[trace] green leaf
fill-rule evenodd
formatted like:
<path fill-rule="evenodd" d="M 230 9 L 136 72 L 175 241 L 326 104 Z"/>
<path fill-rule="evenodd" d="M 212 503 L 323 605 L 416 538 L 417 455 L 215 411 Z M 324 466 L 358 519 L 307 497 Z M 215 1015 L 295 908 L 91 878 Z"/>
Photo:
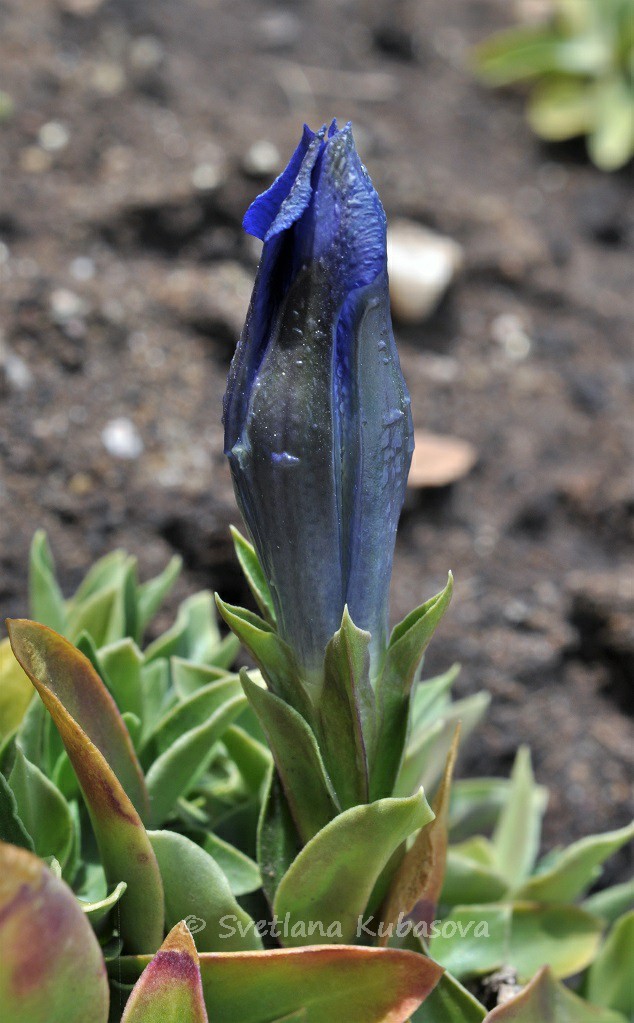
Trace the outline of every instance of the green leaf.
<path fill-rule="evenodd" d="M 231 533 L 237 557 L 246 580 L 260 610 L 266 621 L 274 627 L 276 623 L 276 618 L 274 606 L 269 586 L 256 553 L 253 546 L 235 527 L 231 526 Z"/>
<path fill-rule="evenodd" d="M 392 794 L 404 751 L 408 723 L 410 691 L 423 655 L 450 602 L 453 588 L 453 578 L 450 572 L 445 589 L 408 615 L 393 631 L 390 639 L 382 672 L 377 682 L 376 691 L 378 714 L 378 740 L 376 758 L 371 780 L 371 797 L 375 798 Z"/>
<path fill-rule="evenodd" d="M 272 763 L 272 758 L 268 748 L 261 743 L 239 726 L 233 725 L 225 733 L 223 737 L 223 743 L 231 759 L 237 767 L 248 790 L 254 794 L 258 794 L 265 783 Z"/>
<path fill-rule="evenodd" d="M 236 606 L 225 604 L 216 594 L 216 604 L 223 619 L 242 644 L 249 650 L 259 667 L 272 693 L 279 697 L 305 717 L 310 717 L 310 704 L 300 680 L 299 671 L 293 652 L 287 644 L 282 641 L 267 622 L 256 614 Z"/>
<path fill-rule="evenodd" d="M 267 737 L 296 827 L 303 842 L 307 841 L 335 816 L 338 810 L 337 802 L 324 766 L 315 736 L 304 719 L 295 709 L 271 692 L 258 686 L 243 669 L 240 676 L 245 693 Z"/>
<path fill-rule="evenodd" d="M 432 789 L 438 781 L 450 749 L 456 726 L 460 722 L 462 740 L 469 736 L 483 717 L 490 703 L 490 695 L 485 691 L 447 705 L 439 718 L 428 725 L 420 728 L 417 733 L 413 734 L 405 752 L 394 789 L 395 794 L 401 796 L 408 795 L 422 785 L 427 789 Z"/>
<path fill-rule="evenodd" d="M 539 851 L 542 818 L 546 807 L 543 791 L 536 786 L 532 769 L 529 747 L 519 747 L 511 776 L 511 785 L 506 803 L 497 822 L 493 837 L 493 845 L 496 855 L 496 864 L 499 872 L 511 888 L 515 888 L 529 876 Z"/>
<path fill-rule="evenodd" d="M 107 880 L 112 886 L 124 880 L 129 886 L 120 908 L 121 934 L 133 951 L 159 946 L 163 934 L 162 889 L 158 866 L 141 820 L 121 783 L 93 738 L 107 747 L 112 736 L 114 753 L 126 749 L 112 729 L 111 700 L 89 662 L 67 642 L 45 627 L 26 622 L 14 621 L 9 626 L 14 652 L 39 693 L 59 732 L 80 784 L 91 819 Z M 92 737 L 82 727 L 82 721 L 91 729 Z"/>
<path fill-rule="evenodd" d="M 600 939 L 601 923 L 578 907 L 563 904 L 544 907 L 527 904 L 457 906 L 444 920 L 441 931 L 431 938 L 429 949 L 431 956 L 459 979 L 485 975 L 507 965 L 517 972 L 520 983 L 526 983 L 542 965 L 549 964 L 557 978 L 565 978 L 581 971 L 594 959 Z"/>
<path fill-rule="evenodd" d="M 507 893 L 508 885 L 498 872 L 495 851 L 488 840 L 481 836 L 475 836 L 461 843 L 452 845 L 448 852 L 445 876 L 441 899 L 443 905 L 479 904 L 483 901 L 497 901 Z"/>
<path fill-rule="evenodd" d="M 97 649 L 128 636 L 135 636 L 137 631 L 136 614 L 136 559 L 121 555 L 115 560 L 114 555 L 111 563 L 105 557 L 101 562 L 108 562 L 107 570 L 97 574 L 100 563 L 96 564 L 94 577 L 89 574 L 68 607 L 68 634 L 73 640 L 84 631 L 90 635 Z M 97 586 L 99 577 L 108 584 Z"/>
<path fill-rule="evenodd" d="M 623 1017 L 614 1012 L 603 1010 L 596 1005 L 590 1005 L 554 978 L 548 967 L 544 967 L 539 972 L 521 993 L 505 1004 L 494 1009 L 486 1017 L 485 1023 L 627 1023 Z"/>
<path fill-rule="evenodd" d="M 366 912 L 372 892 L 384 869 L 404 841 L 414 832 L 428 824 L 434 817 L 422 791 L 407 799 L 386 799 L 347 810 L 324 827 L 301 851 L 281 881 L 275 897 L 274 909 L 279 920 L 289 915 L 291 930 L 285 942 L 291 945 L 305 944 L 307 935 L 316 944 L 338 940 L 346 942 L 359 938 L 358 929 L 359 918 Z M 319 924 L 317 933 L 309 934 L 308 925 Z M 293 925 L 297 925 L 297 934 L 293 935 Z"/>
<path fill-rule="evenodd" d="M 423 1004 L 412 1016 L 411 1023 L 480 1023 L 485 1019 L 486 1011 L 474 997 L 449 973 L 444 973 L 437 985 Z"/>
<path fill-rule="evenodd" d="M 181 700 L 187 699 L 200 689 L 227 676 L 227 670 L 220 668 L 197 664 L 179 657 L 172 657 L 170 663 L 171 674 L 174 687 Z"/>
<path fill-rule="evenodd" d="M 198 954 L 194 942 L 184 922 L 179 922 L 172 929 L 156 954 L 147 966 L 134 988 L 126 1005 L 121 1023 L 209 1023 L 204 1001 Z"/>
<path fill-rule="evenodd" d="M 0 740 L 4 739 L 17 729 L 21 722 L 33 697 L 33 688 L 28 678 L 16 660 L 11 650 L 8 638 L 3 638 L 0 642 Z"/>
<path fill-rule="evenodd" d="M 164 659 L 157 659 L 148 664 L 144 664 L 141 670 L 141 683 L 143 707 L 141 745 L 151 735 L 162 716 L 169 701 L 169 663 Z"/>
<path fill-rule="evenodd" d="M 239 905 L 223 872 L 209 853 L 184 836 L 170 831 L 156 831 L 148 833 L 160 868 L 164 891 L 166 927 L 170 928 L 184 918 L 195 929 L 197 945 L 200 951 L 216 951 L 231 952 L 258 949 L 262 947 L 261 939 L 250 916 Z"/>
<path fill-rule="evenodd" d="M 405 917 L 417 907 L 424 912 L 425 918 L 433 917 L 441 894 L 446 863 L 448 836 L 447 823 L 451 783 L 457 755 L 461 729 L 457 725 L 454 738 L 447 760 L 443 777 L 432 805 L 435 817 L 427 827 L 422 828 L 411 846 L 405 854 L 393 878 L 381 912 L 382 921 L 390 928 L 397 924 L 401 916 Z M 390 929 L 385 929 L 385 937 L 378 942 L 387 944 Z"/>
<path fill-rule="evenodd" d="M 608 924 L 613 922 L 624 913 L 634 908 L 634 879 L 626 882 L 606 888 L 590 896 L 583 901 L 582 907 Z"/>
<path fill-rule="evenodd" d="M 197 843 L 215 860 L 227 879 L 233 893 L 237 897 L 257 891 L 262 885 L 262 879 L 258 865 L 249 857 L 234 846 L 212 834 L 208 833 Z"/>
<path fill-rule="evenodd" d="M 109 998 L 107 979 L 99 943 L 70 889 L 48 869 L 40 859 L 25 850 L 0 842 L 0 1003 L 3 1018 L 18 1023 L 50 1023 L 62 1020 L 66 1023 L 107 1023 Z"/>
<path fill-rule="evenodd" d="M 115 703 L 101 679 L 88 660 L 68 641 L 44 626 L 25 620 L 15 620 L 7 623 L 14 653 L 45 702 L 47 694 L 66 711 L 102 754 L 112 769 L 139 813 L 143 817 L 148 813 L 148 796 L 141 769 L 129 736 Z"/>
<path fill-rule="evenodd" d="M 597 110 L 594 130 L 590 135 L 588 141 L 588 151 L 593 162 L 603 171 L 615 171 L 627 164 L 634 154 L 634 88 L 624 79 L 616 78 L 602 82 L 597 86 L 595 101 Z"/>
<path fill-rule="evenodd" d="M 15 796 L 4 775 L 0 771 L 0 842 L 6 842 L 34 852 L 34 845 L 33 840 L 20 817 Z"/>
<path fill-rule="evenodd" d="M 373 754 L 376 737 L 375 699 L 370 680 L 370 634 L 355 627 L 346 607 L 344 611 L 340 630 L 335 634 L 326 647 L 323 686 L 320 693 L 317 711 L 317 724 L 320 750 L 340 804 L 345 809 L 369 800 L 369 780 L 368 763 Z"/>
<path fill-rule="evenodd" d="M 214 657 L 221 642 L 214 609 L 213 596 L 205 590 L 190 597 L 181 604 L 174 625 L 161 636 L 148 646 L 145 652 L 146 663 L 162 658 L 168 659 L 174 656 L 188 659 L 201 664 L 218 664 Z"/>
<path fill-rule="evenodd" d="M 37 767 L 26 759 L 20 747 L 16 745 L 14 764 L 8 780 L 16 801 L 18 814 L 26 830 L 33 840 L 34 852 L 42 859 L 53 856 L 57 859 L 63 871 L 69 862 L 73 848 L 74 838 L 74 825 L 68 804 L 58 789 Z"/>
<path fill-rule="evenodd" d="M 460 671 L 460 664 L 455 664 L 442 675 L 418 683 L 413 690 L 411 701 L 411 728 L 413 733 L 417 732 L 420 727 L 430 723 L 438 717 L 450 704 L 449 692 Z"/>
<path fill-rule="evenodd" d="M 143 714 L 143 695 L 141 683 L 141 668 L 143 664 L 143 655 L 133 640 L 128 637 L 100 649 L 97 654 L 99 668 L 104 672 L 108 682 L 108 686 L 121 713 L 129 712 L 141 718 Z"/>
<path fill-rule="evenodd" d="M 55 566 L 46 533 L 39 529 L 35 534 L 31 545 L 29 571 L 29 609 L 33 618 L 63 634 L 67 628 L 67 618 L 64 599 L 55 576 Z"/>
<path fill-rule="evenodd" d="M 180 797 L 184 796 L 207 768 L 214 754 L 214 745 L 222 736 L 226 729 L 240 714 L 245 704 L 244 697 L 240 694 L 222 702 L 207 720 L 179 736 L 154 762 L 148 771 L 146 779 L 150 800 L 150 819 L 155 828 L 162 824 Z M 214 685 L 225 685 L 221 682 Z"/>
<path fill-rule="evenodd" d="M 592 885 L 600 875 L 603 862 L 634 837 L 634 823 L 621 829 L 594 836 L 587 836 L 554 855 L 548 857 L 547 865 L 539 866 L 537 872 L 518 890 L 517 898 L 545 903 L 564 902 L 572 902 Z"/>
<path fill-rule="evenodd" d="M 257 831 L 257 858 L 261 872 L 263 889 L 272 907 L 279 883 L 300 851 L 300 839 L 295 826 L 284 790 L 277 771 L 271 767 L 269 781 L 263 796 Z"/>
<path fill-rule="evenodd" d="M 438 981 L 441 971 L 432 961 L 421 955 L 396 950 L 349 947 L 324 947 L 235 954 L 200 954 L 200 967 L 207 1010 L 212 1023 L 268 1023 L 282 1020 L 303 1010 L 305 1023 L 333 1023 L 336 1019 L 346 1023 L 405 1023 Z M 146 956 L 123 958 L 117 966 L 124 979 L 134 978 L 150 959 Z"/>
<path fill-rule="evenodd" d="M 182 569 L 182 559 L 178 556 L 173 556 L 163 571 L 155 577 L 141 584 L 137 588 L 138 622 L 138 640 L 142 635 L 145 629 L 158 611 L 164 600 L 173 587 Z"/>
<path fill-rule="evenodd" d="M 160 754 L 166 751 L 184 734 L 208 722 L 211 717 L 224 706 L 237 697 L 242 698 L 241 707 L 245 705 L 241 683 L 237 675 L 225 675 L 222 679 L 214 681 L 200 689 L 171 709 L 158 724 L 151 738 L 151 744 Z"/>
<path fill-rule="evenodd" d="M 541 137 L 550 141 L 560 141 L 587 134 L 594 126 L 597 116 L 597 105 L 594 91 L 581 79 L 577 80 L 567 77 L 548 79 L 536 86 L 531 95 L 528 107 L 528 120 L 533 130 Z"/>
<path fill-rule="evenodd" d="M 597 1005 L 621 1012 L 628 1019 L 634 1018 L 634 986 L 632 982 L 632 953 L 634 949 L 634 912 L 630 912 L 619 919 L 612 928 L 589 971 L 585 988 L 586 997 Z"/>
<path fill-rule="evenodd" d="M 452 839 L 459 841 L 480 832 L 493 830 L 502 809 L 506 804 L 511 781 L 505 778 L 484 778 L 461 779 L 455 782 L 452 788 L 450 811 L 450 832 Z M 547 800 L 547 790 L 543 788 L 543 798 Z"/>
<path fill-rule="evenodd" d="M 485 83 L 492 86 L 501 86 L 535 77 L 556 70 L 560 41 L 550 28 L 539 27 L 514 28 L 495 34 L 474 50 L 475 70 Z"/>

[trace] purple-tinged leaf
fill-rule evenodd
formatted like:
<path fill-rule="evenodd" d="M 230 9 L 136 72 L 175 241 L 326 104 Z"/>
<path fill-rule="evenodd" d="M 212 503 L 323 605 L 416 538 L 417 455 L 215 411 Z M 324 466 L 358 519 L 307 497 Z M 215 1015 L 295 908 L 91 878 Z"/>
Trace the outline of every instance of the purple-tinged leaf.
<path fill-rule="evenodd" d="M 121 1023 L 209 1023 L 203 996 L 198 955 L 194 942 L 185 922 L 181 922 L 172 929 L 158 951 L 148 964 L 134 988 L 126 1005 Z"/>

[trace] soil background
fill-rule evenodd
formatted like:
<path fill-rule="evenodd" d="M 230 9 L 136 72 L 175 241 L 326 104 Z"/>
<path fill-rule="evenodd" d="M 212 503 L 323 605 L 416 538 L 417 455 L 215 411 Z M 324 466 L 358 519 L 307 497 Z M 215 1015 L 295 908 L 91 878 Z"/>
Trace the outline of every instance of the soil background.
<path fill-rule="evenodd" d="M 49 533 L 62 583 L 69 594 L 93 559 L 119 545 L 138 555 L 142 576 L 160 569 L 174 550 L 183 556 L 186 569 L 160 623 L 166 625 L 179 599 L 196 588 L 215 587 L 229 600 L 247 601 L 227 535 L 237 513 L 222 449 L 221 402 L 227 369 L 248 301 L 259 249 L 240 229 L 243 210 L 281 167 L 297 142 L 302 122 L 353 121 L 357 143 L 390 217 L 406 216 L 454 237 L 465 248 L 465 268 L 436 313 L 421 326 L 395 329 L 418 427 L 471 440 L 479 452 L 477 467 L 451 487 L 412 493 L 404 510 L 395 563 L 392 611 L 395 620 L 440 588 L 450 567 L 456 575 L 456 599 L 429 652 L 430 675 L 460 660 L 459 695 L 490 689 L 492 709 L 462 758 L 462 773 L 506 774 L 520 742 L 532 745 L 537 777 L 552 790 L 545 831 L 546 846 L 626 822 L 632 763 L 632 519 L 634 491 L 628 440 L 631 387 L 633 200 L 629 174 L 601 175 L 585 158 L 583 145 L 546 148 L 529 133 L 518 94 L 486 92 L 468 71 L 469 46 L 515 18 L 507 0 L 310 0 L 282 3 L 227 0 L 0 0 L 0 88 L 5 94 L 0 145 L 0 614 L 16 616 L 27 611 L 27 553 L 33 531 L 42 525 Z M 114 457 L 104 445 L 103 430 L 123 417 L 113 434 L 130 458 Z M 530 340 L 517 346 L 500 343 L 501 324 L 512 323 Z M 622 874 L 624 857 L 607 876 Z"/>

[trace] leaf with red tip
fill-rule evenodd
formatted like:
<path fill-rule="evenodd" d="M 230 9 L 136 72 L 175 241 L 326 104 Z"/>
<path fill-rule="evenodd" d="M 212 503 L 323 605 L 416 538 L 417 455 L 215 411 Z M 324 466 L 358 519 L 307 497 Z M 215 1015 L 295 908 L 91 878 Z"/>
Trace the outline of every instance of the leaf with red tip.
<path fill-rule="evenodd" d="M 186 924 L 182 921 L 172 929 L 156 954 L 150 961 L 134 988 L 126 1005 L 121 1023 L 186 1023 L 209 1023 L 204 1001 L 197 950 Z"/>
<path fill-rule="evenodd" d="M 107 1023 L 109 998 L 106 972 L 99 944 L 71 889 L 50 871 L 40 859 L 25 850 L 0 842 L 0 1014 L 3 1020 L 25 1023 L 48 1023 L 59 1020 L 69 1023 Z"/>
<path fill-rule="evenodd" d="M 59 729 L 59 725 L 47 699 L 47 693 L 60 704 L 102 754 L 114 772 L 141 817 L 145 819 L 149 813 L 149 799 L 142 772 L 127 730 L 115 703 L 100 677 L 90 662 L 73 644 L 47 627 L 28 620 L 9 620 L 7 624 L 12 648 L 16 658 L 35 686 Z"/>
<path fill-rule="evenodd" d="M 206 1008 L 212 1023 L 266 1023 L 298 1019 L 306 1023 L 332 1023 L 337 1020 L 347 1023 L 405 1023 L 436 985 L 442 974 L 442 968 L 424 956 L 405 951 L 347 946 L 307 947 L 260 952 L 202 953 L 199 958 Z M 123 957 L 117 965 L 118 976 L 125 981 L 138 976 L 151 957 Z"/>
<path fill-rule="evenodd" d="M 120 781 L 95 740 L 101 740 L 105 746 L 108 733 L 106 723 L 92 720 L 103 709 L 107 714 L 109 705 L 99 688 L 103 685 L 85 658 L 69 644 L 50 630 L 30 622 L 9 622 L 9 630 L 14 652 L 39 693 L 59 732 L 82 789 L 93 826 L 108 883 L 113 886 L 124 880 L 128 887 L 119 907 L 121 935 L 132 952 L 158 948 L 163 936 L 163 891 L 158 864 L 142 822 Z M 92 735 L 86 734 L 79 721 L 88 721 Z M 91 694 L 98 694 L 91 703 Z M 81 693 L 82 683 L 87 692 Z"/>

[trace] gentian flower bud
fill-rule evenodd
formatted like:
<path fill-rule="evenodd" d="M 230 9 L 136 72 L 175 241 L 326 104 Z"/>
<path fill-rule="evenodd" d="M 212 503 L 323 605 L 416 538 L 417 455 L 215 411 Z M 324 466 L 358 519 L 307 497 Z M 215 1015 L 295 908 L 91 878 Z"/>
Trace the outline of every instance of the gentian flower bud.
<path fill-rule="evenodd" d="M 292 646 L 308 679 L 319 679 L 326 645 L 340 625 L 346 603 L 355 625 L 372 633 L 374 666 L 377 670 L 386 646 L 388 595 L 395 539 L 413 447 L 410 402 L 392 334 L 386 261 L 386 221 L 382 205 L 356 150 L 350 126 L 340 130 L 334 125 L 315 133 L 308 128 L 284 173 L 250 207 L 243 221 L 246 230 L 265 241 L 245 327 L 232 363 L 224 405 L 225 449 L 230 461 L 237 498 L 270 586 L 281 636 Z"/>

